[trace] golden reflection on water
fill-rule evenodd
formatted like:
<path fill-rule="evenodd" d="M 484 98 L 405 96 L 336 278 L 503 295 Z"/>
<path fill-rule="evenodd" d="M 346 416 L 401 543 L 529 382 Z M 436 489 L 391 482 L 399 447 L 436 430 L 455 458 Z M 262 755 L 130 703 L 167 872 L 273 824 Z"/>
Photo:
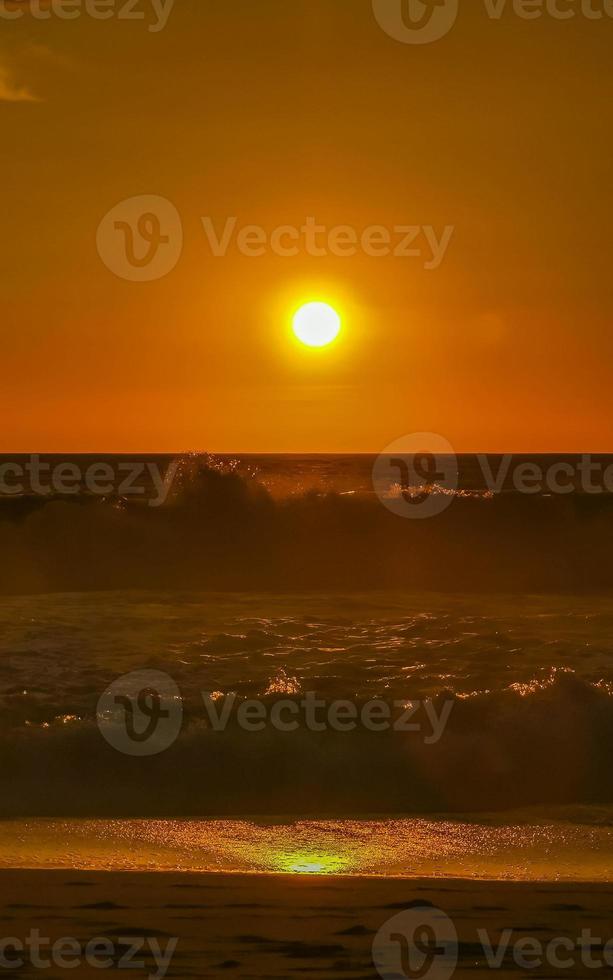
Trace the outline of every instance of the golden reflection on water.
<path fill-rule="evenodd" d="M 301 852 L 282 854 L 270 854 L 270 870 L 295 874 L 336 874 L 347 873 L 350 869 L 350 863 L 348 859 L 338 854 L 315 852 Z"/>
<path fill-rule="evenodd" d="M 137 870 L 289 874 L 294 875 L 386 875 L 534 880 L 590 880 L 613 881 L 613 830 L 611 826 L 557 822 L 484 822 L 414 819 L 377 820 L 264 821 L 246 820 L 39 820 L 7 821 L 0 823 L 0 867 L 61 868 L 92 870 Z"/>

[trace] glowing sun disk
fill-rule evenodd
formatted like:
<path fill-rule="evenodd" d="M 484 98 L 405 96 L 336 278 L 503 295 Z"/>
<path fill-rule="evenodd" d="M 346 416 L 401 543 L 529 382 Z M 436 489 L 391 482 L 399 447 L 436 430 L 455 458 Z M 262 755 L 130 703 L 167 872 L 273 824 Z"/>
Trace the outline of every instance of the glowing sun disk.
<path fill-rule="evenodd" d="M 325 347 L 332 343 L 339 335 L 341 328 L 341 319 L 338 313 L 328 304 L 319 302 L 312 302 L 302 306 L 295 314 L 293 320 L 293 330 L 295 335 L 304 345 L 315 348 Z"/>

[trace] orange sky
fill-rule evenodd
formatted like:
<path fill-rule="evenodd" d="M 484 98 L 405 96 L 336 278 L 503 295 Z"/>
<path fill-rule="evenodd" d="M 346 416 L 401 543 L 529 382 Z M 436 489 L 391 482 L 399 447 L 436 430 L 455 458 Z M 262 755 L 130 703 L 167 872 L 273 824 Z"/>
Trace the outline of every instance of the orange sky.
<path fill-rule="evenodd" d="M 613 451 L 611 381 L 613 288 L 610 267 L 612 50 L 613 20 L 522 20 L 508 13 L 498 23 L 487 19 L 481 0 L 466 2 L 450 35 L 430 45 L 407 45 L 390 38 L 378 25 L 368 0 L 177 0 L 164 29 L 152 34 L 144 22 L 21 18 L 0 24 L 1 163 L 3 172 L 1 259 L 3 404 L 0 452 L 82 451 L 374 452 L 412 430 L 442 433 L 458 451 Z M 233 244 L 224 258 L 213 256 L 200 219 L 209 215 L 217 228 L 234 215 L 239 226 L 299 226 L 312 214 L 324 226 L 424 226 L 456 229 L 439 268 L 427 270 L 416 257 L 320 256 L 243 255 Z M 139 195 L 159 195 L 171 201 L 182 218 L 184 241 L 181 258 L 168 276 L 152 282 L 126 282 L 108 269 L 97 252 L 96 231 L 105 214 L 119 202 Z M 293 343 L 288 327 L 293 309 L 306 298 L 333 302 L 344 316 L 343 338 L 329 351 L 310 352 Z"/>

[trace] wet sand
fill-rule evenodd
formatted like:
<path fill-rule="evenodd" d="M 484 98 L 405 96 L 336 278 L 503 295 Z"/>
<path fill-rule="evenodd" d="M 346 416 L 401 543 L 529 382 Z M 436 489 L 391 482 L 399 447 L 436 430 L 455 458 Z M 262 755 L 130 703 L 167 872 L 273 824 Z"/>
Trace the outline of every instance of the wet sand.
<path fill-rule="evenodd" d="M 231 820 L 27 819 L 0 823 L 0 868 L 116 872 L 163 872 L 210 874 L 318 874 L 334 876 L 480 879 L 506 881 L 613 881 L 613 813 L 610 808 L 576 809 L 573 814 L 585 821 L 574 824 L 565 810 L 553 811 L 549 820 L 538 810 L 460 819 L 412 817 L 403 819 L 361 820 L 318 819 L 285 821 L 278 818 Z"/>
<path fill-rule="evenodd" d="M 444 879 L 368 878 L 298 875 L 248 875 L 169 873 L 130 873 L 0 870 L 0 914 L 3 937 L 25 937 L 34 928 L 53 940 L 69 936 L 84 944 L 94 937 L 106 937 L 125 946 L 126 937 L 149 937 L 158 941 L 163 950 L 171 936 L 179 940 L 166 976 L 173 978 L 207 977 L 266 978 L 309 977 L 377 978 L 371 952 L 373 937 L 388 918 L 407 908 L 435 906 L 451 917 L 459 935 L 459 961 L 456 975 L 491 974 L 477 941 L 477 929 L 486 929 L 496 942 L 502 930 L 512 928 L 514 938 L 527 935 L 545 943 L 556 936 L 579 937 L 586 927 L 607 941 L 613 933 L 613 884 L 511 883 Z M 593 976 L 604 971 L 584 968 L 580 962 L 572 969 L 554 969 L 550 964 L 529 972 L 537 976 Z M 4 977 L 40 976 L 41 972 L 27 964 L 21 969 L 2 968 Z M 84 965 L 67 972 L 74 977 L 104 976 L 105 971 Z M 130 972 L 135 977 L 156 976 L 155 962 L 149 954 L 144 967 Z M 504 973 L 524 973 L 508 958 L 503 965 Z M 66 975 L 66 969 L 45 970 L 47 977 Z"/>

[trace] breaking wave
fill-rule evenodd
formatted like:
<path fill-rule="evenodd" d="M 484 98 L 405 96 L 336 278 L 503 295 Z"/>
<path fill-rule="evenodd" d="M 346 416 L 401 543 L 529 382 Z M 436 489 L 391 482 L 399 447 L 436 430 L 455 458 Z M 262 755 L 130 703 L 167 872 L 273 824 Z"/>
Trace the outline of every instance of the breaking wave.
<path fill-rule="evenodd" d="M 3 724 L 0 734 L 0 760 L 6 789 L 0 802 L 0 816 L 227 816 L 265 814 L 358 816 L 366 814 L 483 812 L 538 805 L 605 805 L 613 803 L 613 700 L 606 686 L 588 683 L 563 671 L 545 682 L 518 690 L 514 684 L 501 691 L 458 697 L 447 692 L 432 700 L 432 709 L 442 715 L 445 701 L 453 705 L 440 740 L 428 743 L 424 724 L 421 731 L 372 731 L 359 727 L 352 731 L 312 731 L 302 726 L 290 733 L 267 726 L 261 732 L 245 731 L 233 717 L 223 731 L 215 731 L 195 700 L 187 703 L 183 728 L 176 742 L 158 756 L 137 759 L 119 753 L 103 739 L 92 716 L 63 714 L 48 722 Z M 262 701 L 270 706 L 279 698 L 299 700 L 292 684 L 283 692 L 266 693 Z"/>
<path fill-rule="evenodd" d="M 296 590 L 415 588 L 454 591 L 569 591 L 604 590 L 613 585 L 613 501 L 608 497 L 540 497 L 459 493 L 444 512 L 428 520 L 407 520 L 390 513 L 373 494 L 310 492 L 279 498 L 272 495 L 254 476 L 206 457 L 183 460 L 173 489 L 163 506 L 150 507 L 133 499 L 78 497 L 0 499 L 0 594 L 128 588 L 172 588 Z"/>

